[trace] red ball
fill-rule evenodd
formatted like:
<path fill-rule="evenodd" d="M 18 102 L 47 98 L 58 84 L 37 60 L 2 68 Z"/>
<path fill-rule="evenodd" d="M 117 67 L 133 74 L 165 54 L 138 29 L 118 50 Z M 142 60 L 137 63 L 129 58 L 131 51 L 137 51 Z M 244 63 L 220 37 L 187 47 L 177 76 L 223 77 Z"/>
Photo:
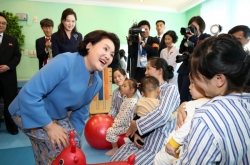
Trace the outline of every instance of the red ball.
<path fill-rule="evenodd" d="M 106 133 L 108 128 L 111 127 L 111 126 L 114 121 L 115 120 L 111 117 L 107 115 L 103 114 L 99 114 L 92 117 L 87 121 L 84 132 L 85 138 L 89 145 L 93 147 L 93 148 L 105 150 L 103 149 L 111 149 L 112 147 L 111 143 L 107 141 L 106 140 Z M 124 140 L 123 140 L 122 136 L 119 136 L 118 142 L 117 142 L 119 147 L 124 144 Z"/>
<path fill-rule="evenodd" d="M 118 142 L 117 143 L 119 148 L 125 143 L 124 140 L 125 137 L 127 137 L 126 134 L 121 134 L 120 136 L 119 134 Z"/>

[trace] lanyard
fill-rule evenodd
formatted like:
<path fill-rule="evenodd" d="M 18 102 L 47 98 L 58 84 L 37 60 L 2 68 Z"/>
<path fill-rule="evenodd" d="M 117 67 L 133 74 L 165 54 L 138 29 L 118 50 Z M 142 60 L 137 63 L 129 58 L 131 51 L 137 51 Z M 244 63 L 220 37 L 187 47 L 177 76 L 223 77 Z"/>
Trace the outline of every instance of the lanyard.
<path fill-rule="evenodd" d="M 142 49 L 141 51 L 141 47 L 139 43 L 138 44 L 138 51 L 140 56 L 145 56 L 146 54 L 146 50 L 142 48 Z"/>

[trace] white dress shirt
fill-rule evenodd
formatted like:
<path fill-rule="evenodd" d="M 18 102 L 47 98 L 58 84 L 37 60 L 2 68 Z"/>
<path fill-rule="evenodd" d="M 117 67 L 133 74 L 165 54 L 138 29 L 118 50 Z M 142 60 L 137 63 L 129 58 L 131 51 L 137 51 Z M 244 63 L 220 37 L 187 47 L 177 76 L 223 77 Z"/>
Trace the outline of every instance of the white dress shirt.
<path fill-rule="evenodd" d="M 137 63 L 137 67 L 142 68 L 146 68 L 142 66 L 141 67 L 140 60 L 142 56 L 139 54 L 139 49 L 138 52 L 138 56 Z M 143 48 L 141 44 L 140 43 L 140 47 L 141 53 L 143 50 Z M 145 42 L 144 40 L 145 44 L 147 43 L 147 39 L 149 38 L 145 38 Z M 147 58 L 147 54 L 143 55 Z"/>
<path fill-rule="evenodd" d="M 3 35 L 3 33 L 0 33 L 0 45 L 2 43 Z"/>

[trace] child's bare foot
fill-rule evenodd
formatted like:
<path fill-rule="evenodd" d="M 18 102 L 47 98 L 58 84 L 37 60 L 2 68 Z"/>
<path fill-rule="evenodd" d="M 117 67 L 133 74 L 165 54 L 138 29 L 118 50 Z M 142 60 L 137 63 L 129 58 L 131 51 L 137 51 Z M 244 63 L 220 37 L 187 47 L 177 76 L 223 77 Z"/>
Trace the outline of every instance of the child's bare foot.
<path fill-rule="evenodd" d="M 114 148 L 109 151 L 105 153 L 105 155 L 110 156 L 112 156 L 118 149 L 118 147 L 116 147 Z"/>

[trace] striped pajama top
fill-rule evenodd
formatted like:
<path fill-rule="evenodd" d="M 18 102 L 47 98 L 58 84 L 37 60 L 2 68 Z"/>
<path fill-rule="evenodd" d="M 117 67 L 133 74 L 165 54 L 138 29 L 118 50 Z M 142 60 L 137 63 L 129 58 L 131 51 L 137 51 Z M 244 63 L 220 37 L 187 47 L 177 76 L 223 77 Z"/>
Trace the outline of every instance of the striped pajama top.
<path fill-rule="evenodd" d="M 184 142 L 184 152 L 180 159 L 180 164 L 214 164 L 237 165 L 250 165 L 250 93 L 243 93 L 241 94 L 232 94 L 224 96 L 219 96 L 212 99 L 207 103 L 197 110 L 193 118 L 191 128 L 189 134 Z"/>

